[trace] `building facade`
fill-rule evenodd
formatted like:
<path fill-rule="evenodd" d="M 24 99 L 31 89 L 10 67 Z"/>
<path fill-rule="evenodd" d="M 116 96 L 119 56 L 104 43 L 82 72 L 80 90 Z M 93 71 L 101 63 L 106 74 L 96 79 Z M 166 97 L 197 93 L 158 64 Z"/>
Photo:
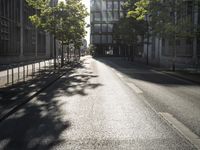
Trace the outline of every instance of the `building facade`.
<path fill-rule="evenodd" d="M 31 23 L 28 17 L 36 12 L 33 8 L 29 7 L 25 0 L 0 0 L 0 64 L 7 64 L 19 62 L 35 60 L 38 59 L 49 58 L 53 56 L 53 37 L 51 36 L 47 33 L 43 31 L 36 29 Z M 51 3 L 54 4 L 58 1 L 56 0 Z"/>
<path fill-rule="evenodd" d="M 170 39 L 166 39 L 154 36 L 150 38 L 149 51 L 147 57 L 147 44 L 144 45 L 144 53 L 143 58 L 147 58 L 148 56 L 149 63 L 153 65 L 157 65 L 166 67 L 170 67 L 172 66 L 172 62 L 175 61 L 176 67 L 180 68 L 193 67 L 194 67 L 200 64 L 200 38 L 197 36 L 189 38 L 178 38 L 176 42 L 176 50 L 174 50 L 174 48 Z M 183 11 L 185 16 L 191 18 L 191 21 L 194 26 L 200 26 L 200 2 L 196 3 L 195 4 L 193 0 L 188 0 L 183 2 L 186 4 Z"/>
<path fill-rule="evenodd" d="M 182 67 L 191 67 L 197 64 L 200 64 L 200 38 L 197 37 L 181 39 L 177 40 L 176 45 L 176 52 L 174 52 L 173 47 L 170 40 L 158 37 L 159 36 L 150 37 L 150 41 L 147 49 L 147 39 L 144 39 L 143 44 L 139 47 L 134 47 L 126 45 L 122 43 L 119 44 L 113 37 L 113 25 L 122 17 L 127 13 L 123 11 L 122 6 L 126 0 L 91 0 L 91 44 L 95 45 L 96 51 L 96 55 L 99 56 L 113 55 L 114 56 L 127 56 L 128 54 L 133 55 L 135 61 L 141 61 L 145 63 L 148 61 L 148 63 L 153 65 L 170 67 L 174 58 L 177 66 Z M 200 2 L 194 3 L 195 0 L 189 0 L 185 1 L 184 0 L 185 6 L 183 15 L 190 16 L 192 23 L 196 26 L 200 26 Z M 133 51 L 130 53 L 127 51 Z"/>
<path fill-rule="evenodd" d="M 96 48 L 96 55 L 99 56 L 104 56 L 109 55 L 120 56 L 121 54 L 120 49 L 116 42 L 113 38 L 113 27 L 115 23 L 119 21 L 120 17 L 122 17 L 124 16 L 124 12 L 121 6 L 125 3 L 124 2 L 123 0 L 91 0 L 91 44 L 93 44 Z"/>

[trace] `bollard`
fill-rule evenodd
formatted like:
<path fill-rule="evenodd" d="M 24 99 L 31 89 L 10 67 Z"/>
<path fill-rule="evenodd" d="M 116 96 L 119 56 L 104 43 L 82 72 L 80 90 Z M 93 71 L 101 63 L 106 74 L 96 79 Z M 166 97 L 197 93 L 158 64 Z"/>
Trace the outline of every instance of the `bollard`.
<path fill-rule="evenodd" d="M 14 83 L 14 70 L 12 66 L 12 86 Z"/>
<path fill-rule="evenodd" d="M 20 65 L 18 63 L 18 83 L 20 80 Z"/>
<path fill-rule="evenodd" d="M 27 64 L 27 78 L 29 74 L 28 70 L 29 68 Z"/>
<path fill-rule="evenodd" d="M 9 65 L 7 68 L 7 84 L 9 84 Z"/>
<path fill-rule="evenodd" d="M 23 82 L 25 82 L 25 65 L 23 63 Z"/>
<path fill-rule="evenodd" d="M 40 61 L 39 63 L 39 74 L 40 72 Z"/>
<path fill-rule="evenodd" d="M 51 66 L 50 65 L 50 60 L 48 60 L 49 70 Z"/>
<path fill-rule="evenodd" d="M 46 71 L 46 61 L 44 61 L 44 67 Z"/>
<path fill-rule="evenodd" d="M 32 65 L 32 79 L 33 77 L 34 72 L 33 67 L 33 63 Z"/>
<path fill-rule="evenodd" d="M 33 65 L 33 77 L 35 74 L 35 62 L 31 65 Z"/>

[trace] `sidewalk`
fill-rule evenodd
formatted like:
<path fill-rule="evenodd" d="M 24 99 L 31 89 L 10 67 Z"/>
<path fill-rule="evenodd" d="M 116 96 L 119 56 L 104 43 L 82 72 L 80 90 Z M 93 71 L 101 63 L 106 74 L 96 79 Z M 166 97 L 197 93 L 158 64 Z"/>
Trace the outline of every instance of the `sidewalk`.
<path fill-rule="evenodd" d="M 198 84 L 200 84 L 200 73 L 198 72 L 183 71 L 178 71 L 174 72 L 170 71 L 161 71 L 167 74 L 175 76 L 183 79 L 188 80 L 192 82 L 194 82 Z"/>
<path fill-rule="evenodd" d="M 77 64 L 71 64 L 59 70 L 55 71 L 54 70 L 53 68 L 48 70 L 43 70 L 34 77 L 34 79 L 24 82 L 16 83 L 15 85 L 2 88 L 0 88 L 0 122 L 5 119 L 5 118 L 19 109 L 19 107 L 31 100 L 34 97 L 42 91 L 48 87 L 52 84 L 62 76 L 67 73 L 71 73 Z"/>
<path fill-rule="evenodd" d="M 158 68 L 157 66 L 157 68 L 150 65 L 148 65 L 141 63 L 128 61 L 123 58 L 119 57 L 120 58 L 111 58 L 117 65 L 128 68 L 132 68 L 134 66 L 132 65 L 137 65 L 137 67 L 142 67 L 148 69 L 152 69 L 157 71 L 160 72 L 173 76 L 186 80 L 199 84 L 200 84 L 200 72 L 189 70 L 178 70 L 175 72 L 168 70 L 170 69 L 162 68 Z"/>

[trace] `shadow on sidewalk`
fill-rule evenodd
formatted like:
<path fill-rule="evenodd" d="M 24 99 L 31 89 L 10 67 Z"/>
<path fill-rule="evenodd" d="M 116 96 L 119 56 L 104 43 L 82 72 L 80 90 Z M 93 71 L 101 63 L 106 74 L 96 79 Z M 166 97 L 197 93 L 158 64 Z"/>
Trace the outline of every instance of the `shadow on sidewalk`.
<path fill-rule="evenodd" d="M 0 149 L 10 150 L 13 149 L 17 150 L 28 149 L 39 149 L 44 150 L 51 149 L 60 145 L 67 141 L 66 137 L 61 136 L 69 130 L 72 125 L 70 121 L 67 116 L 66 111 L 67 110 L 63 111 L 62 106 L 67 105 L 67 101 L 58 99 L 64 95 L 68 97 L 76 95 L 85 96 L 87 95 L 87 89 L 93 89 L 103 86 L 99 83 L 91 84 L 90 80 L 99 77 L 89 70 L 85 70 L 84 74 L 77 74 L 76 69 L 86 69 L 83 65 L 79 64 L 74 67 L 66 71 L 66 74 L 57 81 L 54 85 L 43 91 L 38 95 L 36 99 L 28 103 L 14 114 L 8 118 L 0 124 Z M 27 86 L 22 86 L 21 89 L 17 89 L 20 91 L 26 90 Z M 40 81 L 38 76 L 39 83 L 44 84 L 46 80 Z M 15 91 L 17 88 L 17 86 L 11 90 Z M 36 88 L 39 84 L 35 83 L 37 85 L 32 88 Z M 71 142 L 69 139 L 69 143 Z"/>
<path fill-rule="evenodd" d="M 158 71 L 159 72 L 154 71 L 154 70 L 152 67 L 132 62 L 129 62 L 123 59 L 117 58 L 98 58 L 97 61 L 99 61 L 105 64 L 106 65 L 116 69 L 118 71 L 134 79 L 152 83 L 159 84 L 165 86 L 180 86 L 178 85 L 191 86 L 196 85 L 195 83 L 193 84 L 192 82 L 190 83 L 185 82 L 180 80 L 178 80 L 169 76 L 165 75 Z"/>

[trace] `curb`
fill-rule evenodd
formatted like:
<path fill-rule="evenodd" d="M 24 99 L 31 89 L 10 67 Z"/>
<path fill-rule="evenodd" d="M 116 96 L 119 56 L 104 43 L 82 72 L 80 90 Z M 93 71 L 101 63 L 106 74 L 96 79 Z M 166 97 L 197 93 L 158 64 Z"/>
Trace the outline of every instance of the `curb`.
<path fill-rule="evenodd" d="M 11 108 L 3 112 L 1 116 L 0 114 L 0 123 L 10 116 L 11 115 L 17 111 L 23 106 L 30 101 L 35 97 L 40 94 L 40 93 L 46 89 L 50 86 L 52 85 L 58 80 L 65 74 L 67 74 L 65 73 L 67 72 L 63 73 L 60 75 L 56 77 L 54 78 L 56 79 L 54 79 L 48 83 L 43 87 L 38 89 L 37 91 L 33 92 L 29 95 L 28 94 L 28 98 L 26 98 L 22 101 L 19 103 L 15 105 Z"/>
<path fill-rule="evenodd" d="M 182 79 L 196 84 L 200 84 L 200 81 L 194 80 L 190 78 L 185 77 L 181 75 L 176 74 L 164 71 L 161 71 L 164 73 L 168 75 L 169 75 Z"/>

